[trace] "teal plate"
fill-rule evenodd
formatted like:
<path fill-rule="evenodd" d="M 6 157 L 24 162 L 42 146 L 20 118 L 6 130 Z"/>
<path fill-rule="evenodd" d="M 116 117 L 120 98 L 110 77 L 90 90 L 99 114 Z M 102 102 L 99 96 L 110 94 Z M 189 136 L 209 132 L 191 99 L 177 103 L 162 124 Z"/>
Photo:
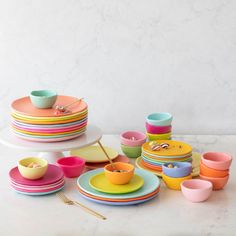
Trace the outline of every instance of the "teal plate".
<path fill-rule="evenodd" d="M 115 194 L 112 194 L 104 193 L 94 190 L 89 184 L 90 178 L 99 173 L 104 172 L 104 171 L 103 167 L 99 169 L 93 170 L 85 173 L 78 178 L 77 181 L 77 185 L 85 192 L 94 196 L 105 198 L 124 199 L 140 197 L 148 194 L 153 192 L 154 191 L 160 186 L 160 182 L 159 178 L 155 175 L 147 171 L 140 169 L 135 169 L 135 173 L 140 176 L 144 179 L 144 184 L 142 188 L 134 192 L 119 195 Z"/>

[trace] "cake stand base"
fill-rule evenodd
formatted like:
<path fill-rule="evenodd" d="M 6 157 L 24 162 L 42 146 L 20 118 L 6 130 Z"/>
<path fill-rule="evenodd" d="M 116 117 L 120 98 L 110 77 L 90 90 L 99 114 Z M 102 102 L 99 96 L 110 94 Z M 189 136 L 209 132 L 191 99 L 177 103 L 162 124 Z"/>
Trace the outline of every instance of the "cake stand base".
<path fill-rule="evenodd" d="M 58 158 L 64 157 L 64 154 L 61 152 L 39 152 L 38 157 L 48 160 L 49 163 L 55 163 Z"/>

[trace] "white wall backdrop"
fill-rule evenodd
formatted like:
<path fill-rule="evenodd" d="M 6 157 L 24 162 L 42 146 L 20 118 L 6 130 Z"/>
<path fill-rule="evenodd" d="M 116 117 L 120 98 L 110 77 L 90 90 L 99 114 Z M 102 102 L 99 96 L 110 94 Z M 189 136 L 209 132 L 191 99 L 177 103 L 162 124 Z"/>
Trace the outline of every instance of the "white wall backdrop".
<path fill-rule="evenodd" d="M 98 125 L 106 133 L 119 133 L 124 130 L 131 129 L 144 130 L 145 115 L 153 112 L 168 111 L 174 115 L 173 127 L 175 133 L 230 134 L 236 134 L 236 1 L 228 0 L 106 0 L 12 0 L 0 2 L 0 127 L 5 126 L 9 120 L 9 106 L 12 100 L 29 94 L 30 90 L 51 88 L 62 94 L 85 97 L 90 109 L 90 122 Z"/>

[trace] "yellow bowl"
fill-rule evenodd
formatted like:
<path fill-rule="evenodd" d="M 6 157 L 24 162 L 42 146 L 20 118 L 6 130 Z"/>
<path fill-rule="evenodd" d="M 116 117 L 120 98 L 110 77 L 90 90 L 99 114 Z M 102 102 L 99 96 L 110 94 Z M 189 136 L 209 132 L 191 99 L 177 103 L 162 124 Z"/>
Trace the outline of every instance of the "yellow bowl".
<path fill-rule="evenodd" d="M 147 132 L 146 134 L 148 137 L 149 141 L 160 140 L 166 140 L 170 139 L 171 135 L 171 132 L 163 134 L 151 134 Z"/>
<path fill-rule="evenodd" d="M 181 183 L 185 180 L 192 179 L 192 175 L 184 176 L 186 177 L 176 178 L 170 177 L 164 174 L 162 174 L 162 176 L 163 180 L 168 188 L 175 190 L 181 190 Z"/>
<path fill-rule="evenodd" d="M 18 162 L 18 169 L 20 173 L 24 178 L 34 180 L 38 179 L 44 176 L 46 172 L 48 167 L 48 163 L 45 159 L 33 157 L 30 157 L 22 159 Z M 40 167 L 33 168 L 28 166 L 33 163 L 40 165 Z"/>

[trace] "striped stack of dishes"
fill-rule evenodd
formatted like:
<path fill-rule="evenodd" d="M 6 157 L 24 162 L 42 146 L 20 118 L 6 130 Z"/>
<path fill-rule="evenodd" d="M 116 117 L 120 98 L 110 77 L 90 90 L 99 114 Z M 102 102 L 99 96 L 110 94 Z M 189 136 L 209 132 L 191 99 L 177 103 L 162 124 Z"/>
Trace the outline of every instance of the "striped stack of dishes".
<path fill-rule="evenodd" d="M 156 141 L 146 142 L 142 147 L 142 155 L 136 162 L 137 166 L 155 173 L 161 176 L 162 174 L 162 165 L 166 163 L 177 162 L 181 162 L 192 161 L 192 147 L 189 145 L 185 143 L 177 141 L 169 140 L 158 140 Z"/>
<path fill-rule="evenodd" d="M 149 141 L 158 140 L 167 140 L 171 139 L 171 135 L 172 125 L 171 125 L 173 117 L 172 116 L 170 113 L 155 113 L 148 115 L 146 118 L 146 129 L 147 133 L 146 133 L 149 140 Z"/>
<path fill-rule="evenodd" d="M 46 174 L 41 178 L 36 180 L 32 180 L 24 178 L 20 173 L 17 167 L 12 168 L 9 173 L 11 187 L 17 192 L 22 194 L 29 195 L 34 195 L 34 196 L 51 194 L 59 191 L 64 188 L 65 182 L 64 175 L 61 169 L 58 167 L 54 165 L 49 164 L 48 167 Z"/>
<path fill-rule="evenodd" d="M 80 101 L 70 106 L 68 112 L 59 112 L 53 108 L 49 109 L 40 109 L 33 106 L 31 102 L 29 97 L 24 97 L 14 101 L 11 106 L 12 110 L 11 114 L 12 120 L 11 125 L 13 133 L 18 137 L 28 140 L 32 141 L 41 142 L 54 142 L 67 140 L 75 138 L 81 135 L 86 131 L 87 121 L 87 116 L 88 112 L 87 105 L 84 101 Z M 69 104 L 74 102 L 77 98 L 72 97 L 68 96 L 63 96 L 59 95 L 55 104 L 55 108 L 57 105 L 61 106 L 65 106 Z"/>

